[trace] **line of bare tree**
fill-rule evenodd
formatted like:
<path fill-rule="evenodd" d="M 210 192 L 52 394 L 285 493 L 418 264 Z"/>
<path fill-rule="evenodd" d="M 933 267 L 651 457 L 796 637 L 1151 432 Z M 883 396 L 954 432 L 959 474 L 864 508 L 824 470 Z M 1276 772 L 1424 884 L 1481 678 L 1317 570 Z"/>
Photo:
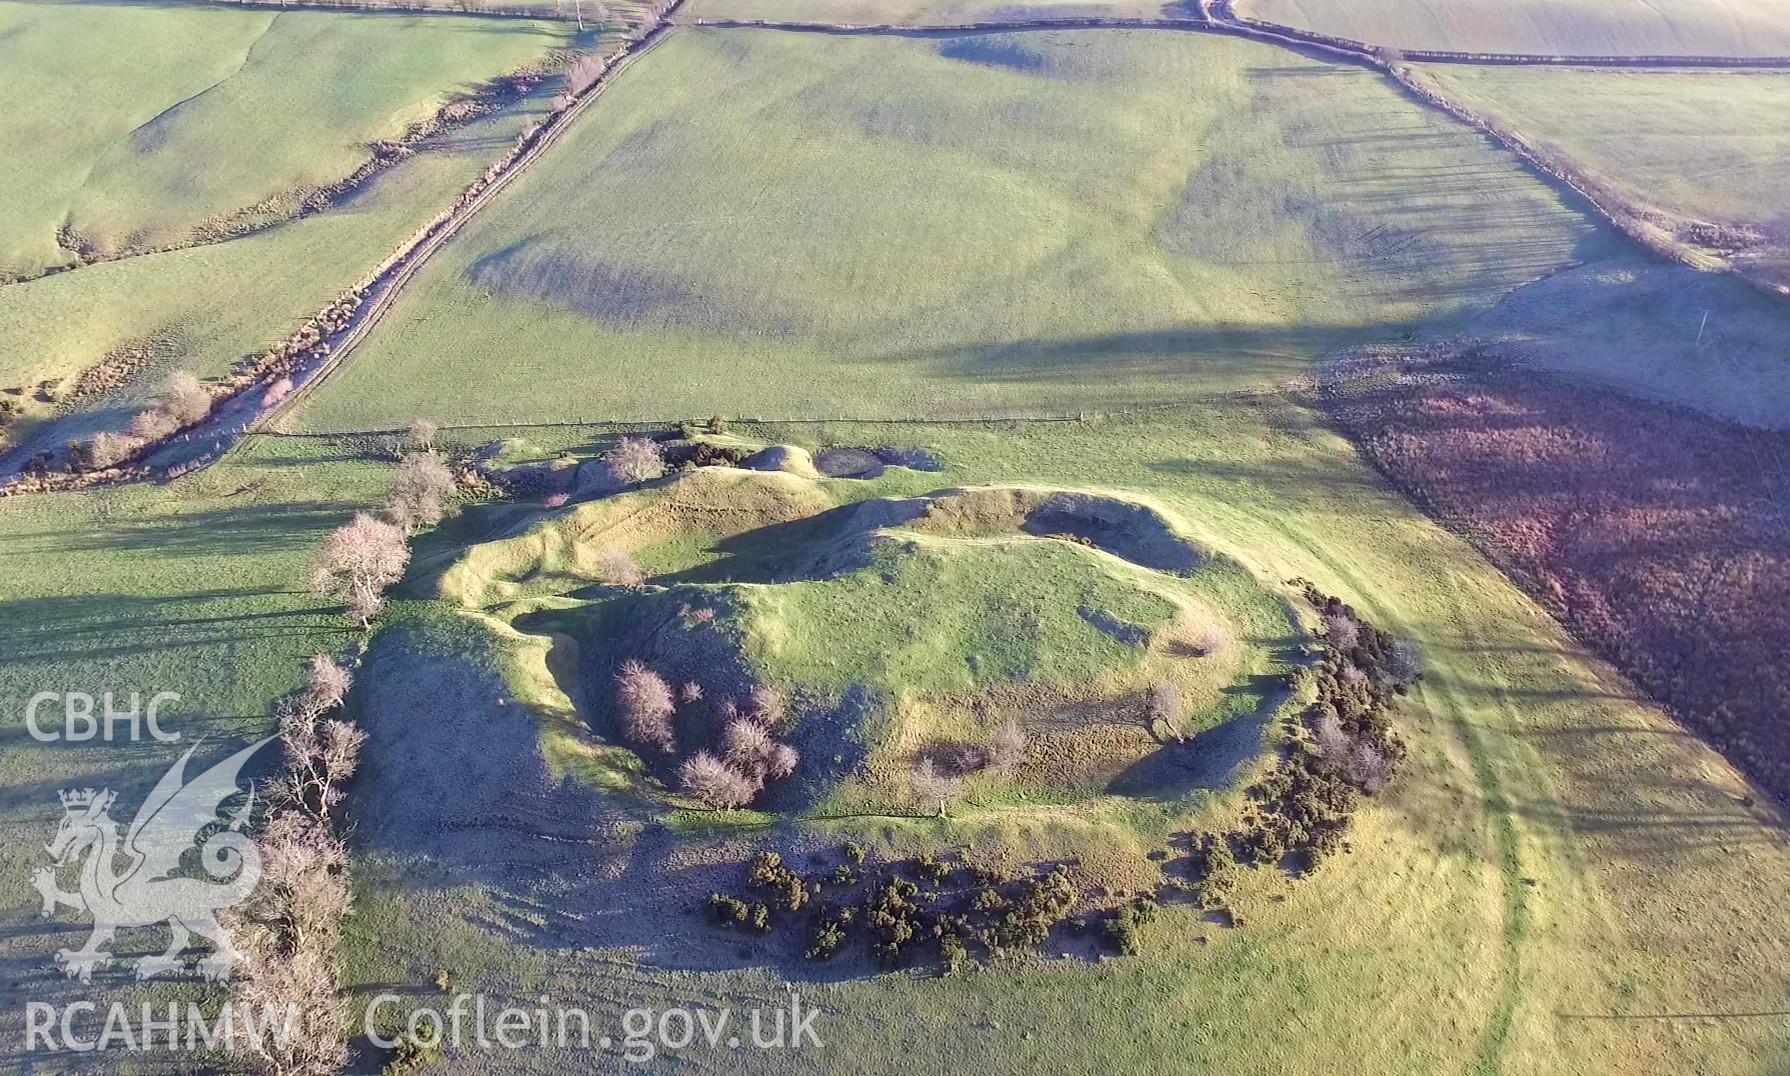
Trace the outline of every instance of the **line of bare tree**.
<path fill-rule="evenodd" d="M 352 673 L 326 654 L 311 657 L 304 686 L 276 705 L 284 767 L 265 787 L 270 813 L 257 844 L 263 869 L 261 882 L 247 901 L 229 913 L 227 926 L 241 958 L 231 979 L 227 1004 L 246 1007 L 247 1012 L 276 1014 L 278 1019 L 229 1022 L 226 1050 L 256 1070 L 286 1076 L 320 1076 L 341 1071 L 348 1062 L 349 1004 L 341 985 L 338 953 L 343 924 L 351 907 L 347 849 L 341 834 L 340 805 L 365 741 L 365 733 L 339 712 L 352 684 Z"/>
<path fill-rule="evenodd" d="M 407 541 L 421 528 L 440 522 L 459 486 L 453 469 L 433 447 L 438 427 L 421 419 L 411 425 L 410 436 L 414 450 L 403 455 L 383 506 L 370 512 L 362 511 L 327 537 L 311 561 L 309 583 L 312 593 L 344 602 L 346 612 L 367 632 L 384 607 L 386 592 L 401 579 L 411 557 Z"/>

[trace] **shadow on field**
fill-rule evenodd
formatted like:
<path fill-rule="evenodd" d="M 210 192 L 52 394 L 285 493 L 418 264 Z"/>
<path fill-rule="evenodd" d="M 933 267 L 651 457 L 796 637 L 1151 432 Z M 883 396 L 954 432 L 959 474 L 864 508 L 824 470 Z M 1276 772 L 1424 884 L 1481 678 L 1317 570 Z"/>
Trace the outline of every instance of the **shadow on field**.
<path fill-rule="evenodd" d="M 191 595 L 170 599 L 104 593 L 0 602 L 0 667 L 22 661 L 78 662 L 162 651 L 178 651 L 203 646 L 220 646 L 257 638 L 316 638 L 323 646 L 334 646 L 352 631 L 347 625 L 327 623 L 319 613 L 306 610 L 279 610 L 191 615 L 216 608 L 208 602 L 244 600 L 284 591 L 241 591 Z"/>
<path fill-rule="evenodd" d="M 1220 326 L 1015 342 L 995 345 L 976 343 L 893 354 L 890 360 L 943 363 L 946 375 L 978 383 L 1059 382 L 1074 374 L 1100 379 L 1177 377 L 1226 365 L 1261 372 L 1252 365 L 1266 359 L 1295 359 L 1303 361 L 1367 340 L 1411 331 L 1416 323 L 1338 328 L 1304 326 L 1272 327 Z"/>
<path fill-rule="evenodd" d="M 317 501 L 274 506 L 256 505 L 171 515 L 108 517 L 96 525 L 80 528 L 51 528 L 0 535 L 0 557 L 25 554 L 98 552 L 113 553 L 152 552 L 165 557 L 203 557 L 235 553 L 248 554 L 310 547 L 357 509 L 357 504 Z"/>

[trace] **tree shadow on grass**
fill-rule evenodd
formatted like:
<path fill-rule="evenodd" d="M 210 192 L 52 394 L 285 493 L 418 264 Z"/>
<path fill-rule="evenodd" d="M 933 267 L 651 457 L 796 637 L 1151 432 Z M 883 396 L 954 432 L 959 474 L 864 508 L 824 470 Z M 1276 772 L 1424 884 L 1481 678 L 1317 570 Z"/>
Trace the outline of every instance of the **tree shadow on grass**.
<path fill-rule="evenodd" d="M 1199 733 L 1185 741 L 1171 741 L 1114 776 L 1105 790 L 1109 793 L 1158 803 L 1181 802 L 1198 793 L 1234 787 L 1240 775 L 1266 750 L 1269 729 L 1292 695 L 1282 675 L 1265 673 L 1252 676 L 1244 683 L 1227 687 L 1226 692 L 1253 694 L 1262 700 L 1253 712 L 1224 722 Z"/>

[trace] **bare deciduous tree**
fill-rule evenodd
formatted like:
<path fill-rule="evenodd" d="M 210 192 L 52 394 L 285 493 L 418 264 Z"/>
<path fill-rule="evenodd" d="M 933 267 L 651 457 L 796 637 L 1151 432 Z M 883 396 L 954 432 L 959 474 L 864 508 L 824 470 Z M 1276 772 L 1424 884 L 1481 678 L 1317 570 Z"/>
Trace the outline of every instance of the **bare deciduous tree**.
<path fill-rule="evenodd" d="M 308 706 L 319 714 L 335 708 L 341 704 L 352 686 L 353 678 L 351 673 L 326 654 L 313 655 L 307 664 L 306 682 L 304 690 Z"/>
<path fill-rule="evenodd" d="M 615 548 L 607 548 L 598 555 L 596 567 L 597 577 L 604 583 L 612 586 L 628 588 L 638 587 L 645 581 L 645 575 L 634 558 L 628 552 Z"/>
<path fill-rule="evenodd" d="M 665 473 L 666 468 L 661 448 L 657 443 L 647 437 L 624 437 L 604 455 L 603 459 L 615 479 L 621 483 L 630 485 L 659 478 Z"/>
<path fill-rule="evenodd" d="M 566 82 L 567 92 L 574 97 L 582 94 L 594 86 L 601 78 L 607 67 L 607 62 L 600 56 L 592 54 L 580 57 L 569 70 Z"/>
<path fill-rule="evenodd" d="M 115 466 L 127 459 L 142 446 L 142 440 L 129 435 L 106 431 L 95 435 L 86 445 L 86 454 L 91 467 L 103 469 Z"/>
<path fill-rule="evenodd" d="M 321 820 L 329 820 L 345 794 L 343 787 L 356 768 L 360 751 L 365 741 L 365 733 L 351 722 L 335 719 L 309 718 L 295 707 L 282 714 L 280 734 L 287 767 L 274 784 L 273 797 L 279 805 L 306 811 Z"/>
<path fill-rule="evenodd" d="M 1339 613 L 1333 613 L 1324 618 L 1326 638 L 1331 646 L 1338 651 L 1346 652 L 1354 649 L 1359 643 L 1359 628 L 1354 620 Z"/>
<path fill-rule="evenodd" d="M 401 578 L 409 559 L 409 553 L 400 527 L 365 513 L 359 513 L 349 522 L 331 533 L 312 560 L 309 585 L 314 593 L 344 601 L 350 614 L 360 622 L 363 630 L 370 630 L 371 621 L 383 607 L 383 593 Z"/>
<path fill-rule="evenodd" d="M 261 1070 L 289 1076 L 323 1076 L 341 1071 L 348 1061 L 349 1010 L 337 983 L 336 960 L 342 923 L 350 908 L 345 847 L 323 824 L 293 811 L 276 815 L 258 845 L 264 874 L 249 901 L 222 916 L 241 957 L 230 981 L 229 1004 L 246 1007 L 257 1019 L 228 1021 L 225 1050 Z"/>
<path fill-rule="evenodd" d="M 787 695 L 780 690 L 768 684 L 762 684 L 753 688 L 750 694 L 750 704 L 751 712 L 758 721 L 769 728 L 777 728 L 789 719 L 789 701 Z"/>
<path fill-rule="evenodd" d="M 355 770 L 366 734 L 351 722 L 327 717 L 344 699 L 352 683 L 352 675 L 325 654 L 309 659 L 305 686 L 278 706 L 280 736 L 286 767 L 273 784 L 272 796 L 277 806 L 327 823 L 344 794 L 343 788 Z"/>
<path fill-rule="evenodd" d="M 413 420 L 407 429 L 407 433 L 412 443 L 420 450 L 426 452 L 433 452 L 436 438 L 439 432 L 439 425 L 431 420 L 419 417 Z"/>
<path fill-rule="evenodd" d="M 962 778 L 940 772 L 930 757 L 922 757 L 910 774 L 910 786 L 915 800 L 922 806 L 936 805 L 938 818 L 947 818 L 950 804 L 961 798 L 964 792 L 964 782 Z"/>
<path fill-rule="evenodd" d="M 264 391 L 261 400 L 262 409 L 270 408 L 278 404 L 291 394 L 296 386 L 290 376 L 283 376 L 270 383 Z"/>
<path fill-rule="evenodd" d="M 692 704 L 703 699 L 704 691 L 700 684 L 693 681 L 684 683 L 679 691 L 679 700 L 686 704 Z"/>
<path fill-rule="evenodd" d="M 762 774 L 775 742 L 767 730 L 755 720 L 739 719 L 728 723 L 723 734 L 723 748 L 725 761 L 741 772 L 751 774 Z"/>
<path fill-rule="evenodd" d="M 262 876 L 247 902 L 223 914 L 240 957 L 230 984 L 229 1003 L 260 1017 L 226 1023 L 224 1049 L 260 1070 L 275 1073 L 320 1076 L 341 1071 L 348 1061 L 349 1010 L 337 976 L 337 956 L 343 923 L 350 910 L 347 850 L 328 819 L 352 773 L 363 736 L 351 723 L 325 716 L 343 702 L 353 678 L 327 655 L 317 655 L 308 664 L 305 685 L 281 706 L 281 734 L 287 766 L 272 787 L 275 809 L 258 844 Z"/>
<path fill-rule="evenodd" d="M 786 744 L 779 743 L 772 746 L 765 763 L 765 776 L 768 781 L 781 780 L 790 776 L 795 772 L 800 760 L 800 756 L 796 749 Z"/>
<path fill-rule="evenodd" d="M 639 661 L 630 660 L 623 663 L 616 678 L 618 706 L 621 712 L 623 734 L 629 741 L 641 746 L 653 746 L 666 753 L 674 751 L 675 738 L 672 722 L 675 707 L 671 691 L 665 680 Z"/>
<path fill-rule="evenodd" d="M 1313 733 L 1314 743 L 1321 758 L 1328 763 L 1334 763 L 1345 757 L 1352 746 L 1352 741 L 1342 728 L 1340 722 L 1334 713 L 1326 712 L 1319 717 Z"/>
<path fill-rule="evenodd" d="M 1314 730 L 1313 737 L 1322 765 L 1339 773 L 1347 780 L 1360 786 L 1369 793 L 1376 793 L 1385 787 L 1393 775 L 1393 765 L 1378 749 L 1349 735 L 1335 715 L 1327 712 L 1320 717 Z"/>
<path fill-rule="evenodd" d="M 213 402 L 211 394 L 194 374 L 185 370 L 177 370 L 169 376 L 158 397 L 157 406 L 173 418 L 182 427 L 200 422 L 210 414 Z"/>
<path fill-rule="evenodd" d="M 135 436 L 147 441 L 158 441 L 175 433 L 180 427 L 179 422 L 171 415 L 158 407 L 140 412 L 133 417 L 129 427 L 130 433 Z"/>
<path fill-rule="evenodd" d="M 766 728 L 756 719 L 736 717 L 726 725 L 723 735 L 723 752 L 728 766 L 756 782 L 760 787 L 769 782 L 783 779 L 793 774 L 799 762 L 799 755 L 794 748 L 776 742 Z"/>
<path fill-rule="evenodd" d="M 761 787 L 752 778 L 737 771 L 706 751 L 699 751 L 684 762 L 679 771 L 680 787 L 688 794 L 709 807 L 716 809 L 737 808 L 749 804 Z"/>
<path fill-rule="evenodd" d="M 990 764 L 998 771 L 1009 771 L 1023 759 L 1027 745 L 1027 737 L 1017 720 L 1009 718 L 995 729 L 990 737 L 989 756 Z"/>
<path fill-rule="evenodd" d="M 408 534 L 420 527 L 437 523 L 445 513 L 445 503 L 457 490 L 457 482 L 451 470 L 438 454 L 431 452 L 420 452 L 406 455 L 401 462 L 388 494 L 386 510 L 389 517 Z"/>

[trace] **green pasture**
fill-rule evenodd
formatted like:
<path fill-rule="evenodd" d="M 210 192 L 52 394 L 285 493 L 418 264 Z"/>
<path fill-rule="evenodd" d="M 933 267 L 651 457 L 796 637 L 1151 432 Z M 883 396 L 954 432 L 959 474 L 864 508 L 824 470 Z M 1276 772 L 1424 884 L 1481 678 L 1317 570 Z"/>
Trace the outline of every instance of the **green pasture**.
<path fill-rule="evenodd" d="M 23 436 L 63 441 L 117 422 L 120 409 L 140 405 L 169 369 L 187 368 L 204 377 L 218 376 L 283 339 L 311 315 L 366 275 L 447 205 L 509 145 L 525 123 L 544 114 L 547 102 L 537 96 L 522 106 L 498 113 L 423 145 L 414 156 L 382 172 L 331 209 L 229 241 L 103 263 L 0 288 L 0 383 L 26 390 L 20 401 L 37 422 L 26 425 Z M 83 403 L 87 412 L 62 419 L 52 428 L 41 427 L 84 370 L 127 348 L 145 348 L 152 359 L 123 392 Z"/>
<path fill-rule="evenodd" d="M 1005 0 L 689 0 L 679 13 L 680 19 L 725 19 L 875 25 L 927 26 L 1017 22 L 1043 19 L 1187 17 L 1195 13 L 1196 5 L 1178 0 L 1027 0 L 1021 4 Z"/>
<path fill-rule="evenodd" d="M 1631 0 L 1401 0 L 1237 0 L 1238 15 L 1392 48 L 1497 53 L 1603 56 L 1668 55 L 1755 56 L 1790 56 L 1790 24 L 1777 0 L 1676 0 L 1668 5 Z"/>
<path fill-rule="evenodd" d="M 429 264 L 371 340 L 291 420 L 309 431 L 392 426 L 422 412 L 448 423 L 627 420 L 720 413 L 748 417 L 990 417 L 1146 406 L 1197 399 L 1298 373 L 1323 352 L 1489 306 L 1505 291 L 1573 262 L 1607 255 L 1613 240 L 1484 138 L 1405 98 L 1378 75 L 1235 40 L 1162 32 L 1063 32 L 919 39 L 859 38 L 685 29 L 675 33 L 616 84 L 556 149 Z"/>
<path fill-rule="evenodd" d="M 1573 163 L 1631 201 L 1693 220 L 1783 229 L 1790 218 L 1790 130 L 1777 120 L 1790 108 L 1790 73 L 1747 71 L 1549 69 L 1431 65 L 1424 72 L 1452 98 L 1501 122 L 1536 146 Z"/>
<path fill-rule="evenodd" d="M 370 142 L 399 137 L 410 124 L 427 119 L 452 95 L 471 92 L 497 76 L 541 61 L 549 49 L 568 43 L 567 30 L 558 23 L 169 5 L 0 2 L 0 92 L 15 105 L 0 122 L 0 182 L 20 200 L 0 225 L 0 268 L 25 276 L 72 260 L 57 242 L 62 228 L 102 256 L 187 243 L 202 233 L 260 224 L 290 215 L 309 192 L 344 180 L 372 156 Z"/>

